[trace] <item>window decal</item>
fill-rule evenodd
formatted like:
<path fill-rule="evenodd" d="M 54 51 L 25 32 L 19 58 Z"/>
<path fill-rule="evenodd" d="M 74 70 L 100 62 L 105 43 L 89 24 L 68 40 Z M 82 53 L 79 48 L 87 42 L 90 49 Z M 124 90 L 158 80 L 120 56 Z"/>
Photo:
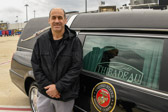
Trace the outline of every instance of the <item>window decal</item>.
<path fill-rule="evenodd" d="M 127 64 L 116 62 L 109 62 L 111 63 L 106 62 L 104 63 L 100 63 L 97 65 L 96 72 L 104 75 L 119 79 L 132 83 L 139 84 L 141 84 L 143 77 L 143 73 L 137 69 L 132 66 L 131 66 Z M 107 66 L 108 64 L 108 68 Z"/>

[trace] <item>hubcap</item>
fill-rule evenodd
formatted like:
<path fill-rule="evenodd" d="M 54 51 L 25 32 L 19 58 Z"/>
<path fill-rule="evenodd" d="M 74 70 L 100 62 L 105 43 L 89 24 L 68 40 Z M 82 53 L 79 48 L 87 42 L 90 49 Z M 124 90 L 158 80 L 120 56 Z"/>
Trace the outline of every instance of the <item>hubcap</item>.
<path fill-rule="evenodd" d="M 31 89 L 30 96 L 30 100 L 31 106 L 34 112 L 37 112 L 37 95 L 38 91 L 37 87 L 33 86 Z"/>

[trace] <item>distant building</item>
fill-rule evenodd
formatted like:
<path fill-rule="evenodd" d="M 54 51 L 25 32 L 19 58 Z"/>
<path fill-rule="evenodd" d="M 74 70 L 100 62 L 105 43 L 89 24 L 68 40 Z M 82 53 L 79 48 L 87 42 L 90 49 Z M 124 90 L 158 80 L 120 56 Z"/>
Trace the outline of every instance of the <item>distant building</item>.
<path fill-rule="evenodd" d="M 0 23 L 0 30 L 12 30 L 16 29 L 19 30 L 23 30 L 24 26 L 25 28 L 26 23 L 15 23 L 11 24 L 9 23 Z"/>
<path fill-rule="evenodd" d="M 24 26 L 25 28 L 26 23 L 15 23 L 11 24 L 8 24 L 8 29 L 12 30 L 11 29 L 23 30 Z"/>
<path fill-rule="evenodd" d="M 155 3 L 159 4 L 159 0 L 130 0 L 130 4 L 131 3 L 130 5 L 134 5 L 144 4 Z"/>
<path fill-rule="evenodd" d="M 0 23 L 0 30 L 4 30 L 8 29 L 8 24 L 6 23 Z"/>
<path fill-rule="evenodd" d="M 112 12 L 116 11 L 116 6 L 99 6 L 99 12 Z"/>
<path fill-rule="evenodd" d="M 131 9 L 161 9 L 162 10 L 167 9 L 168 5 L 168 0 L 130 0 L 130 5 Z"/>

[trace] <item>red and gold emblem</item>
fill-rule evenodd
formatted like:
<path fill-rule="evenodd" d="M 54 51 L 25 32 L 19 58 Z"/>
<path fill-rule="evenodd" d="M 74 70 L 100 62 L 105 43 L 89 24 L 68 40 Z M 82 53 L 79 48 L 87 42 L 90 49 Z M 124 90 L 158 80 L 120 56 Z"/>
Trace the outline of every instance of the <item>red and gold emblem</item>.
<path fill-rule="evenodd" d="M 110 101 L 110 94 L 108 90 L 106 89 L 100 89 L 97 93 L 96 97 L 99 105 L 103 107 L 107 107 L 109 105 Z"/>
<path fill-rule="evenodd" d="M 116 103 L 116 92 L 112 84 L 111 84 L 107 82 L 102 82 L 100 83 L 99 83 L 93 88 L 92 93 L 92 98 L 91 96 L 92 102 L 93 104 L 97 111 L 98 110 L 100 112 L 112 112 L 114 110 Z"/>

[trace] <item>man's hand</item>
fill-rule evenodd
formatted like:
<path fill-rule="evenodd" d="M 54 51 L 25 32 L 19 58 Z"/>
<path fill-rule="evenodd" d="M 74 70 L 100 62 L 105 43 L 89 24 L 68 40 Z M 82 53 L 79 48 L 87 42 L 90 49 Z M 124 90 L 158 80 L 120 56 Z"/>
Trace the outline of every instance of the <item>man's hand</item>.
<path fill-rule="evenodd" d="M 52 84 L 43 88 L 46 89 L 46 92 L 50 97 L 55 98 L 53 97 L 57 98 L 60 98 L 60 94 L 56 88 L 56 85 L 54 84 Z"/>

